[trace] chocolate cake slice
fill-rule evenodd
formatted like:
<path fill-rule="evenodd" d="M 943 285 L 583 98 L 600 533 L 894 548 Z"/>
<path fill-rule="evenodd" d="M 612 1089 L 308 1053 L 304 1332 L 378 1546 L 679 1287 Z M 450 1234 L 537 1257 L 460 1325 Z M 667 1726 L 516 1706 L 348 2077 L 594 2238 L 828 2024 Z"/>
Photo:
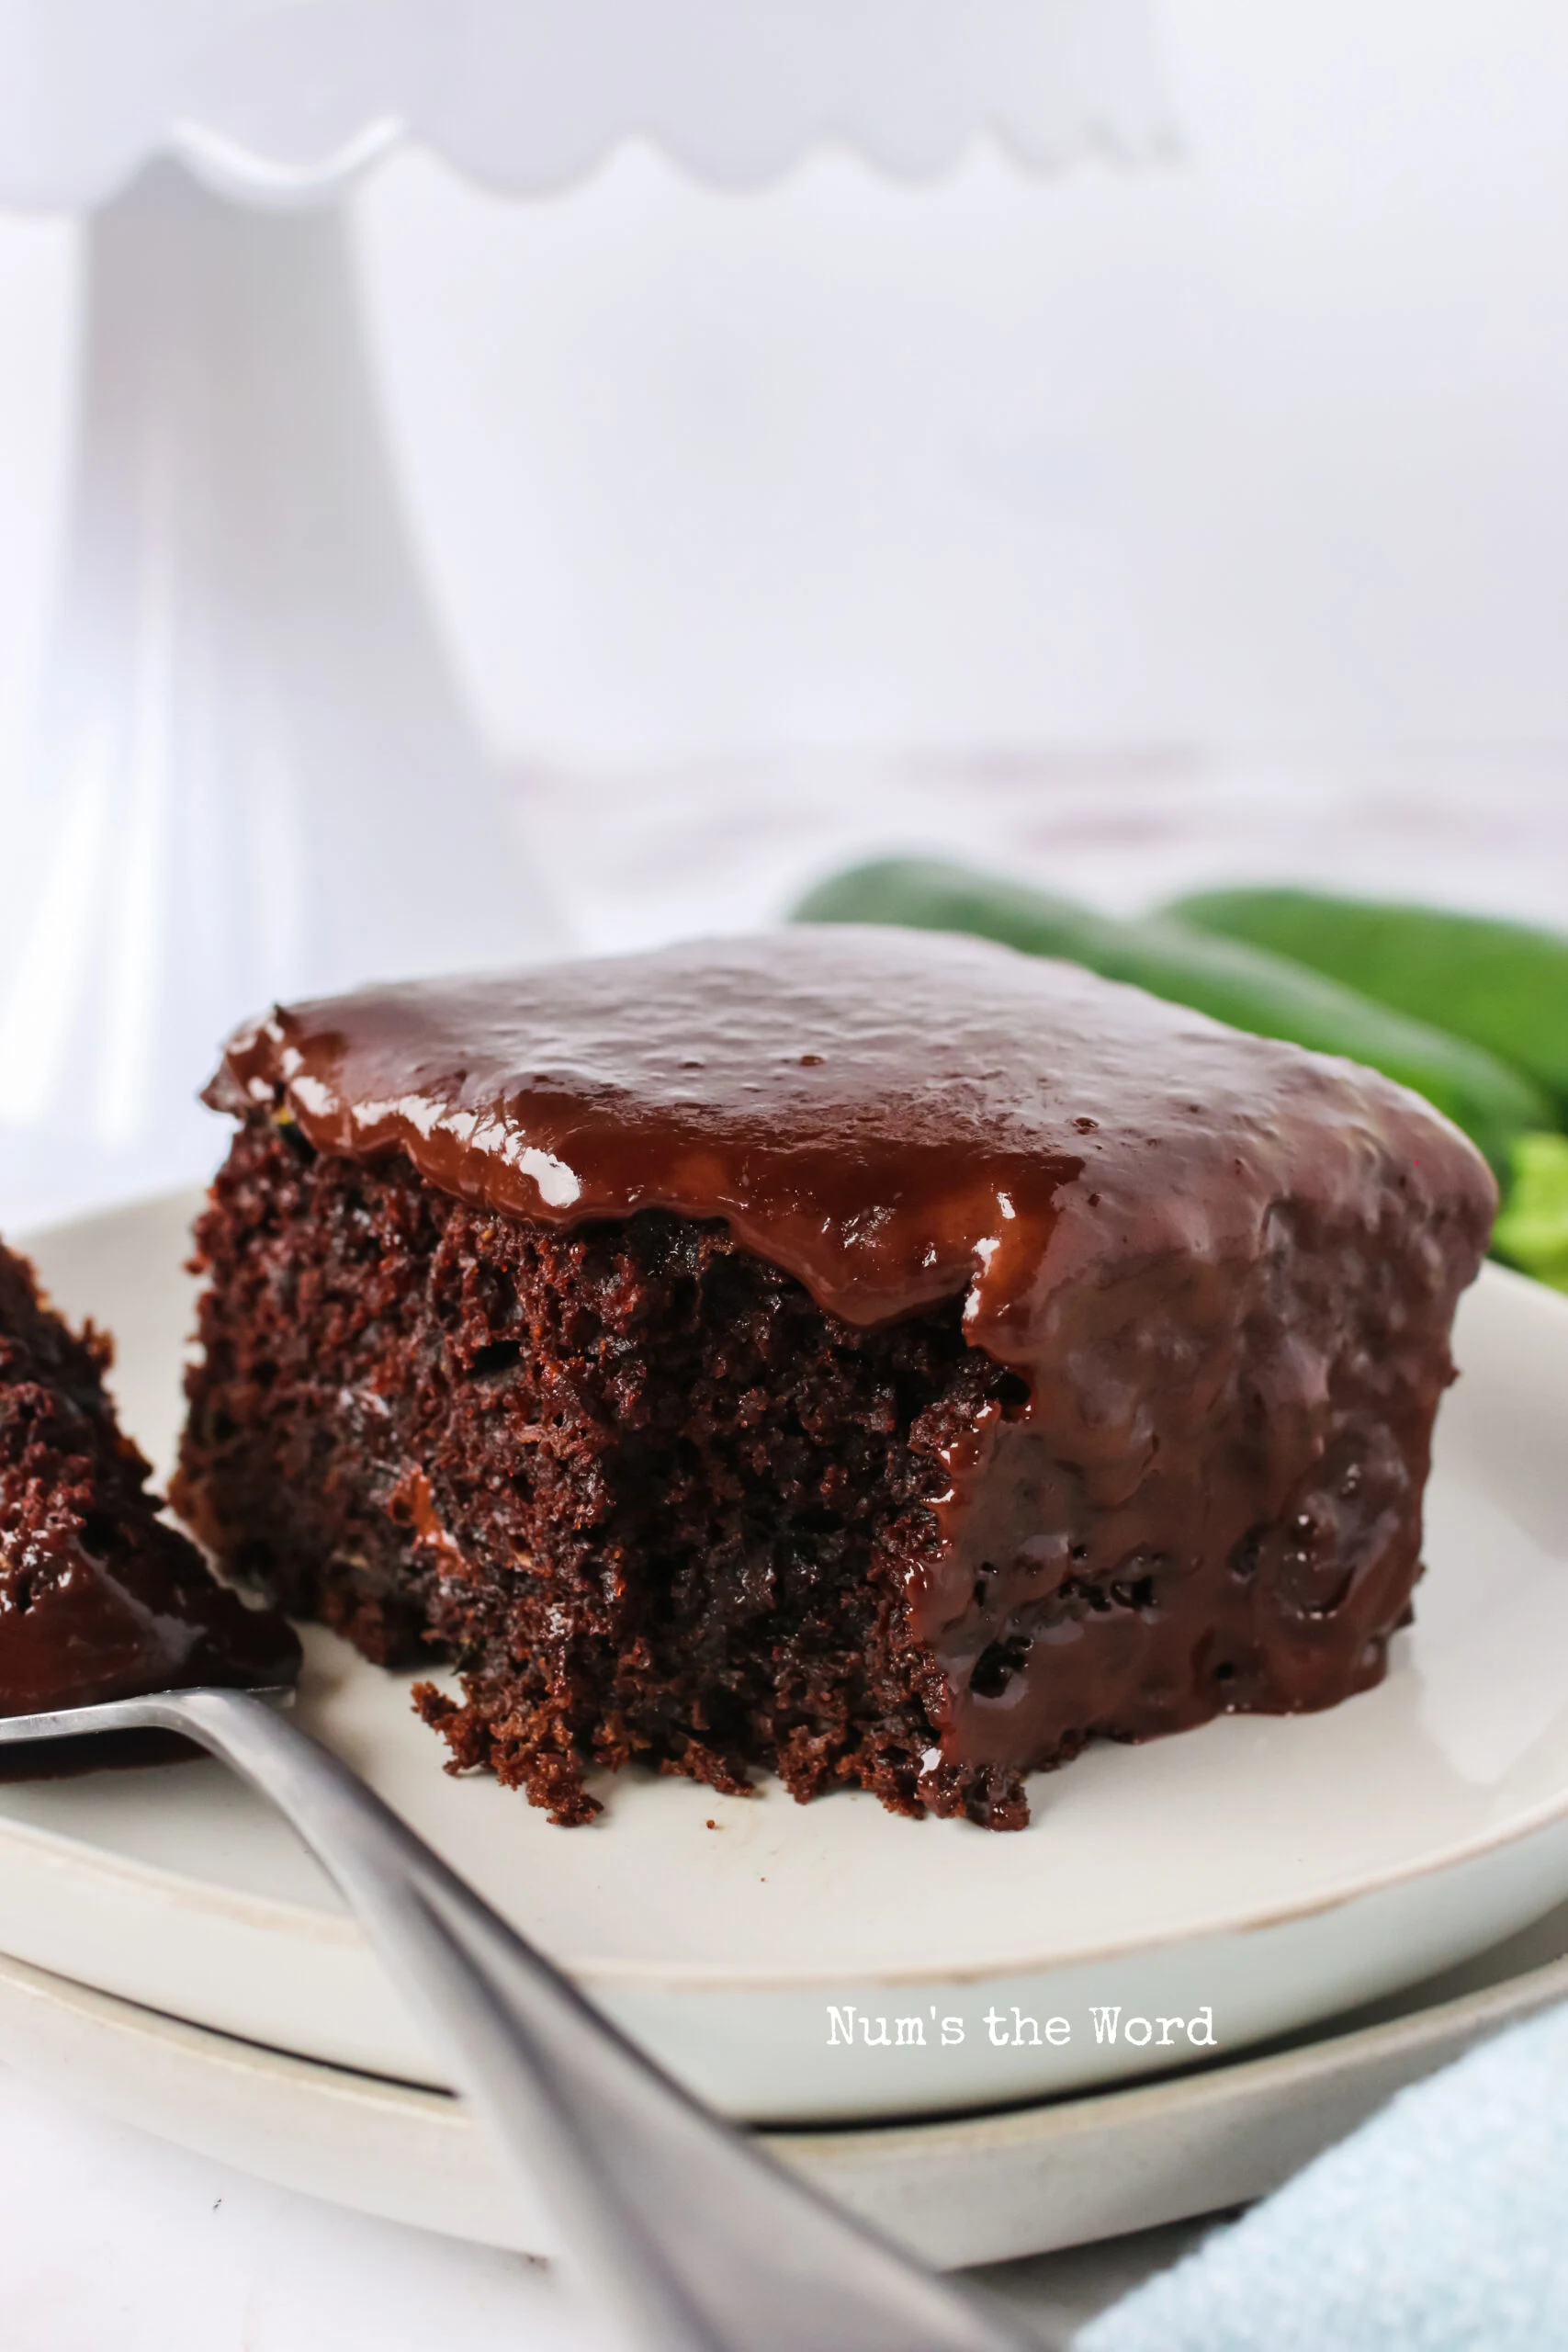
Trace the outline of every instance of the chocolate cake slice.
<path fill-rule="evenodd" d="M 62 1709 L 174 1687 L 278 1684 L 293 1680 L 301 1660 L 298 1637 L 272 1610 L 256 1610 L 214 1580 L 193 1544 L 157 1516 L 156 1498 L 146 1492 L 149 1466 L 118 1427 L 103 1382 L 111 1349 L 91 1328 L 78 1338 L 43 1301 L 27 1261 L 0 1246 L 0 1715 Z M 51 1747 L 46 1768 L 54 1772 L 68 1759 Z M 102 1760 L 105 1750 L 84 1747 L 83 1758 Z"/>
<path fill-rule="evenodd" d="M 178 1502 L 220 1555 L 293 1611 L 322 1615 L 375 1659 L 454 1661 L 464 1698 L 422 1693 L 458 1766 L 488 1766 L 568 1823 L 593 1813 L 583 1770 L 639 1760 L 733 1791 L 765 1766 L 802 1799 L 850 1781 L 897 1809 L 1022 1825 L 1026 1772 L 1066 1760 L 1094 1735 L 1137 1740 L 1231 1711 L 1323 1708 L 1377 1680 L 1419 1571 L 1420 1503 L 1457 1295 L 1479 1268 L 1495 1197 L 1469 1142 L 1420 1100 L 1366 1069 L 1247 1035 L 1074 968 L 956 937 L 839 928 L 697 944 L 509 976 L 391 988 L 278 1012 L 234 1038 L 208 1099 L 241 1125 L 197 1232 L 207 1279 Z"/>

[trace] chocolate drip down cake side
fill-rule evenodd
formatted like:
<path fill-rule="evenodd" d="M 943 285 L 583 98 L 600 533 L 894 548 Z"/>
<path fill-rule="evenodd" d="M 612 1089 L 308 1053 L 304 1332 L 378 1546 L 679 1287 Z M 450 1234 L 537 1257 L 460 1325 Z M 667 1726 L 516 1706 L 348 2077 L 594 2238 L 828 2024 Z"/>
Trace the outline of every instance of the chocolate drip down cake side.
<path fill-rule="evenodd" d="M 460 1766 L 487 1765 L 568 1824 L 594 1813 L 584 1770 L 639 1762 L 733 1791 L 763 1766 L 802 1800 L 849 1781 L 896 1808 L 1021 1826 L 1028 1771 L 1066 1761 L 1094 1735 L 1138 1740 L 1233 1711 L 1320 1709 L 1377 1681 L 1419 1572 L 1420 1504 L 1457 1296 L 1478 1271 L 1495 1201 L 1491 1175 L 1465 1138 L 1420 1100 L 1368 1070 L 1242 1034 L 1077 969 L 954 937 L 837 928 L 711 943 L 508 976 L 390 988 L 284 1011 L 234 1038 L 209 1099 L 241 1125 L 197 1232 L 206 1288 L 178 1501 L 226 1565 L 293 1612 L 323 1617 L 375 1660 L 454 1662 L 464 1696 L 420 1695 Z"/>

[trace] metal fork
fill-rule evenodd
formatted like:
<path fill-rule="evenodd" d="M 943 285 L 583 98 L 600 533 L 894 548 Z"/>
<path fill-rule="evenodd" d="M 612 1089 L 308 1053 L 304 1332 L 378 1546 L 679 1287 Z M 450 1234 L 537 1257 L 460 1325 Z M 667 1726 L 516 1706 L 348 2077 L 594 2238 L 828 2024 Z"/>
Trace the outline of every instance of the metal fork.
<path fill-rule="evenodd" d="M 566 2245 L 622 2341 L 642 2352 L 1041 2352 L 1041 2339 L 916 2262 L 832 2204 L 701 2104 L 647 2057 L 461 1880 L 342 1761 L 276 1711 L 293 1694 L 211 1689 L 169 1691 L 62 1712 L 0 1719 L 0 1743 L 8 1746 L 150 1728 L 181 1733 L 223 1760 L 278 1808 L 333 1877 L 396 1982 L 448 2050 L 457 2080 L 549 2203 Z"/>

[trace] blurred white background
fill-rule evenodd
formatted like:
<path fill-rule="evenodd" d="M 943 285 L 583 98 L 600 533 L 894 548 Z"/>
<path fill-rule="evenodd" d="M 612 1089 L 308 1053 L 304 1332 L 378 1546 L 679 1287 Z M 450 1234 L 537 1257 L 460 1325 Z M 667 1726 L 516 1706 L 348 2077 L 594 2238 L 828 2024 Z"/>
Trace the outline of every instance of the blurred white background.
<path fill-rule="evenodd" d="M 1093 164 L 1034 184 L 982 153 L 936 188 L 912 193 L 828 155 L 757 197 L 716 196 L 648 152 L 626 151 L 584 190 L 531 204 L 494 198 L 416 155 L 382 168 L 355 199 L 368 301 L 411 502 L 454 643 L 489 737 L 507 755 L 622 764 L 781 745 L 1033 745 L 1461 739 L 1518 742 L 1568 735 L 1568 15 L 1538 0 L 1164 0 L 1161 16 L 1184 153 L 1166 169 L 1128 175 Z M 6 217 L 0 229 L 0 692 L 14 724 L 46 608 L 71 410 L 73 227 Z"/>
<path fill-rule="evenodd" d="M 1153 171 L 1091 164 L 1039 184 L 979 151 L 939 186 L 911 193 L 829 153 L 758 196 L 719 196 L 635 145 L 570 195 L 530 203 L 493 198 L 418 153 L 392 160 L 353 199 L 365 299 L 412 520 L 465 689 L 584 946 L 764 917 L 844 848 L 956 842 L 1125 904 L 1201 871 L 1313 869 L 1557 914 L 1568 890 L 1568 13 L 1536 1 L 1163 0 L 1160 14 L 1181 152 Z M 71 425 L 77 232 L 69 222 L 0 218 L 0 755 L 17 744 L 49 613 Z"/>

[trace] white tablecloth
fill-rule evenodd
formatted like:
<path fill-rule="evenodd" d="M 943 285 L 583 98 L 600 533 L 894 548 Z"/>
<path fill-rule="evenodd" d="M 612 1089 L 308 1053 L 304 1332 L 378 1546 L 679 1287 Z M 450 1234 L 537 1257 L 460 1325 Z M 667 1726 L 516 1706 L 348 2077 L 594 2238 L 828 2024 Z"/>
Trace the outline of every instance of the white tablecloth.
<path fill-rule="evenodd" d="M 0 2338 L 11 2352 L 427 2352 L 438 2341 L 460 2345 L 465 2352 L 596 2352 L 602 2339 L 574 2284 L 550 2265 L 379 2221 L 266 2184 L 95 2114 L 85 2106 L 0 2068 Z M 1008 2265 L 975 2274 L 984 2286 L 1038 2324 L 1050 2341 L 1186 2249 L 1210 2222 L 1151 2231 L 1110 2245 Z"/>

